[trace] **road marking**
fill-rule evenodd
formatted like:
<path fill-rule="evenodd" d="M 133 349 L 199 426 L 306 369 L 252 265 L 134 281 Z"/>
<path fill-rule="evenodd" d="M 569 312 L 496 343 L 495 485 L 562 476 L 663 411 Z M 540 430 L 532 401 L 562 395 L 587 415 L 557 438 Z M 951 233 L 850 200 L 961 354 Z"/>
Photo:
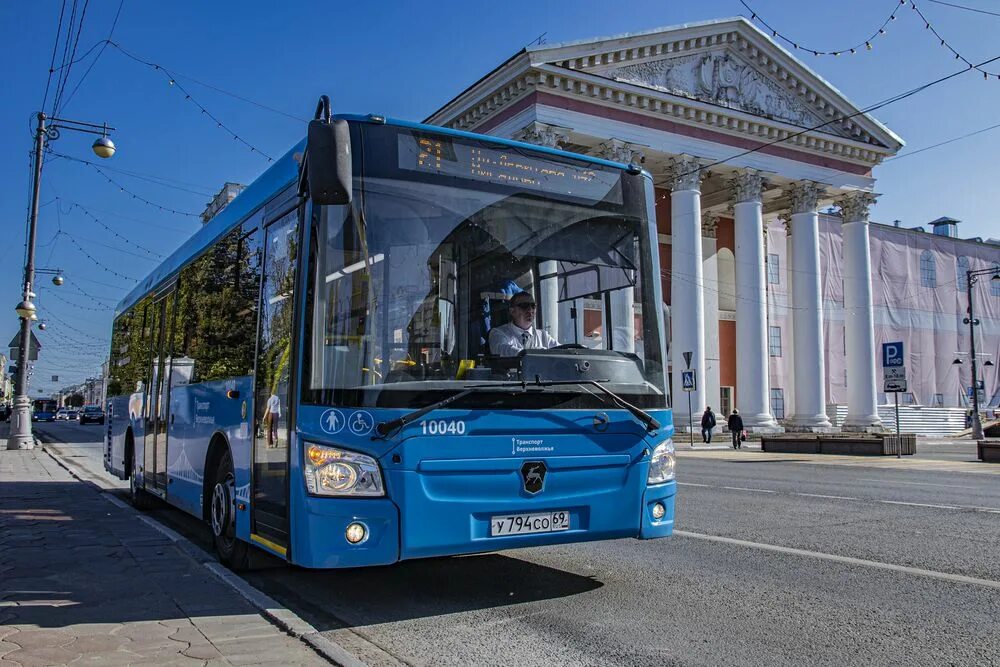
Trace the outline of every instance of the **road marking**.
<path fill-rule="evenodd" d="M 729 486 L 722 486 L 685 482 L 679 482 L 678 486 L 691 486 L 758 493 L 776 494 L 794 496 L 870 503 L 874 503 L 959 511 L 969 511 L 985 513 L 995 513 L 1000 514 L 1000 508 L 976 506 L 952 505 L 921 503 L 915 502 L 871 499 L 822 494 L 816 494 L 800 492 L 791 492 L 775 490 Z"/>
<path fill-rule="evenodd" d="M 1000 590 L 1000 581 L 991 580 L 924 569 L 856 558 L 775 545 L 754 542 L 732 538 L 684 531 L 675 529 L 672 534 L 696 539 L 752 548 L 779 553 L 866 567 L 931 578 L 957 583 L 981 586 Z"/>
<path fill-rule="evenodd" d="M 892 480 L 887 480 L 871 478 L 857 478 L 857 481 L 866 481 L 891 484 L 912 485 L 950 488 L 967 489 L 976 489 L 977 487 L 962 485 L 939 484 L 919 482 L 911 482 Z"/>
<path fill-rule="evenodd" d="M 859 498 L 822 494 L 800 493 L 794 493 L 790 495 L 819 498 L 855 501 L 861 500 Z"/>

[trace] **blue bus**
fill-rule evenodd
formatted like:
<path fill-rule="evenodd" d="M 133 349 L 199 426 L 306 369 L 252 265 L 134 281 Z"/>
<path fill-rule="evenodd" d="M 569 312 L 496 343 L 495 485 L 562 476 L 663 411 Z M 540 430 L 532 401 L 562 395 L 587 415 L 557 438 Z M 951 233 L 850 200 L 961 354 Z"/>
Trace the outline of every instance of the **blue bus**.
<path fill-rule="evenodd" d="M 220 561 L 240 569 L 256 547 L 304 568 L 377 566 L 412 559 L 623 537 L 654 538 L 671 534 L 676 488 L 652 179 L 638 167 L 511 141 L 375 116 L 331 116 L 325 96 L 303 139 L 134 288 L 116 308 L 112 334 L 104 465 L 129 484 L 135 506 L 164 501 L 209 522 Z M 498 350 L 491 341 L 513 325 L 526 332 L 517 349 Z M 529 314 L 526 330 L 510 300 Z"/>

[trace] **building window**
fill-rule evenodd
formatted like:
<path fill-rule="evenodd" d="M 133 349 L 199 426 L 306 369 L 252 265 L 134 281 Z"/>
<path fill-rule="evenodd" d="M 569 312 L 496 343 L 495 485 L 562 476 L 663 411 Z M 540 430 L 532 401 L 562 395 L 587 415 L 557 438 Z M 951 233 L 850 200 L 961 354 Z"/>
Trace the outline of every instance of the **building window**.
<path fill-rule="evenodd" d="M 769 326 L 769 354 L 773 357 L 782 357 L 781 344 L 781 328 L 777 326 Z"/>
<path fill-rule="evenodd" d="M 780 269 L 779 256 L 774 253 L 769 253 L 767 257 L 767 268 L 768 284 L 780 284 Z"/>
<path fill-rule="evenodd" d="M 943 400 L 943 394 L 939 393 L 934 394 L 933 405 L 940 407 L 944 405 Z"/>
<path fill-rule="evenodd" d="M 783 389 L 779 388 L 772 388 L 770 391 L 770 402 L 772 414 L 775 419 L 785 419 L 785 411 Z"/>
<path fill-rule="evenodd" d="M 720 387 L 720 394 L 719 415 L 721 415 L 723 419 L 730 414 L 733 406 L 732 398 L 733 394 L 733 387 L 725 386 Z"/>
<path fill-rule="evenodd" d="M 912 392 L 901 393 L 901 398 L 900 402 L 904 405 L 913 405 L 916 403 L 914 395 Z"/>
<path fill-rule="evenodd" d="M 956 285 L 958 290 L 962 292 L 965 288 L 967 283 L 967 272 L 969 269 L 969 258 L 965 256 L 961 256 L 956 259 Z"/>
<path fill-rule="evenodd" d="M 926 250 L 922 252 L 920 259 L 920 267 L 921 285 L 925 287 L 935 288 L 937 286 L 936 279 L 936 269 L 934 257 L 930 250 Z"/>

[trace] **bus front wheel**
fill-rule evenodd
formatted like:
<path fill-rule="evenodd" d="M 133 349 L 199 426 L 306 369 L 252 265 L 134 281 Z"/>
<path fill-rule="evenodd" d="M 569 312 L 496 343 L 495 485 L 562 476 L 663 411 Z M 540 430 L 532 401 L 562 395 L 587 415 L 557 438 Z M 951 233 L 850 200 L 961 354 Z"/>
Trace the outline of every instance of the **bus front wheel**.
<path fill-rule="evenodd" d="M 218 464 L 211 498 L 210 517 L 214 544 L 221 562 L 234 570 L 246 569 L 248 562 L 248 545 L 236 537 L 235 522 L 235 480 L 231 455 L 227 450 Z"/>

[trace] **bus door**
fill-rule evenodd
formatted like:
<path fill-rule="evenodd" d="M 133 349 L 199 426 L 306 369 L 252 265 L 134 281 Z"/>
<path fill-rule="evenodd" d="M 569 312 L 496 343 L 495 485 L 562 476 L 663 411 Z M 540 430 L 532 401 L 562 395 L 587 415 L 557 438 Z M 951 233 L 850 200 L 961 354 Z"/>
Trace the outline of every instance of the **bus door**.
<path fill-rule="evenodd" d="M 173 286 L 156 297 L 150 308 L 151 333 L 150 360 L 151 375 L 146 403 L 146 420 L 144 451 L 144 485 L 148 489 L 165 496 L 167 484 L 167 431 L 169 412 L 170 345 L 176 290 Z"/>
<path fill-rule="evenodd" d="M 288 545 L 288 490 L 290 407 L 290 389 L 294 327 L 294 296 L 298 247 L 298 208 L 265 222 L 262 279 L 254 394 L 254 430 L 252 493 L 252 538 L 283 551 Z"/>

